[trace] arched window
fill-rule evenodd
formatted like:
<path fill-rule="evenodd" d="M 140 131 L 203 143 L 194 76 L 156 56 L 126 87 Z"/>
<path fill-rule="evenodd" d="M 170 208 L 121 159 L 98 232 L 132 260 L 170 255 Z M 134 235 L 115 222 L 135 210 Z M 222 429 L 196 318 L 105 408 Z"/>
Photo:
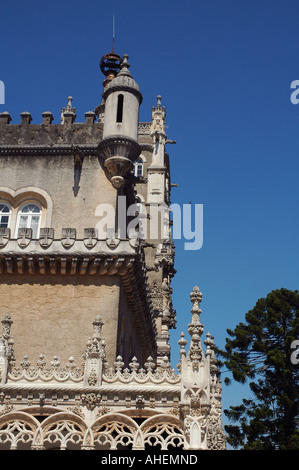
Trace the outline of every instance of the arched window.
<path fill-rule="evenodd" d="M 0 203 L 0 228 L 8 228 L 9 226 L 10 219 L 11 213 L 11 209 L 9 205 L 5 203 Z"/>
<path fill-rule="evenodd" d="M 40 206 L 34 203 L 27 203 L 21 208 L 18 214 L 17 229 L 22 228 L 32 228 L 32 238 L 38 238 L 39 233 L 42 211 Z"/>

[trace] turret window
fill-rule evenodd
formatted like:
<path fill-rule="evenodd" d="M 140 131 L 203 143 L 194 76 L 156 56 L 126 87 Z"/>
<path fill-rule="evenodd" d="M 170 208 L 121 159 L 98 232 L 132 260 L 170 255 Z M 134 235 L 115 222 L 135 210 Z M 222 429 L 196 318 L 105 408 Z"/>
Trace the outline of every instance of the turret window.
<path fill-rule="evenodd" d="M 117 107 L 117 113 L 116 122 L 121 123 L 123 119 L 123 106 L 124 96 L 123 94 L 119 94 L 118 96 Z"/>
<path fill-rule="evenodd" d="M 32 228 L 32 238 L 37 238 L 39 233 L 41 219 L 42 211 L 39 205 L 32 203 L 30 203 L 23 206 L 20 210 L 18 216 L 17 230 L 20 228 Z"/>
<path fill-rule="evenodd" d="M 143 164 L 142 160 L 138 159 L 134 164 L 134 175 L 137 177 L 142 177 L 143 175 Z"/>
<path fill-rule="evenodd" d="M 11 209 L 9 205 L 8 204 L 0 203 L 0 228 L 8 228 L 11 214 Z"/>

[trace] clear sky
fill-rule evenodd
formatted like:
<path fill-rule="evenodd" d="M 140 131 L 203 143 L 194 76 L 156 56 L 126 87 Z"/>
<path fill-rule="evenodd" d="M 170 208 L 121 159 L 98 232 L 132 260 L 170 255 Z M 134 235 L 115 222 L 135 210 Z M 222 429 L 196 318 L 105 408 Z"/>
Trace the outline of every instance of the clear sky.
<path fill-rule="evenodd" d="M 267 295 L 271 290 L 283 287 L 293 290 L 298 288 L 298 202 L 299 106 L 291 103 L 291 81 L 299 79 L 299 4 L 297 0 L 158 0 L 145 1 L 56 0 L 46 1 L 34 0 L 8 2 L 1 0 L 0 80 L 5 83 L 5 104 L 0 106 L 0 111 L 10 111 L 13 123 L 20 123 L 20 112 L 31 111 L 34 123 L 42 123 L 42 112 L 50 110 L 54 116 L 54 122 L 59 122 L 61 107 L 65 106 L 69 95 L 73 96 L 73 104 L 77 109 L 77 121 L 83 121 L 85 112 L 94 109 L 101 101 L 103 77 L 98 66 L 101 57 L 112 49 L 112 18 L 115 14 L 115 51 L 121 55 L 128 52 L 131 71 L 144 95 L 139 120 L 150 121 L 152 106 L 156 104 L 156 96 L 160 93 L 167 112 L 167 136 L 178 144 L 169 146 L 173 182 L 179 185 L 172 190 L 172 203 L 204 205 L 203 247 L 197 251 L 184 251 L 184 240 L 176 242 L 176 276 L 172 284 L 174 307 L 177 311 L 178 327 L 171 334 L 173 366 L 179 361 L 177 344 L 181 330 L 188 336 L 188 324 L 191 318 L 189 294 L 195 284 L 203 291 L 202 322 L 220 347 L 224 347 L 227 328 L 234 328 L 258 299 Z M 223 386 L 223 407 L 240 404 L 245 389 L 234 384 L 228 388 Z"/>

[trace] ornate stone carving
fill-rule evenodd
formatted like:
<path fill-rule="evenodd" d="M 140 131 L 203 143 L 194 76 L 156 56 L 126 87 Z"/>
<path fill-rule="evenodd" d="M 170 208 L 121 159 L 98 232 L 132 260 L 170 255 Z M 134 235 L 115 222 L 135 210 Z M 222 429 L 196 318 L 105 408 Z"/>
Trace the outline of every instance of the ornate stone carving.
<path fill-rule="evenodd" d="M 76 229 L 74 228 L 63 228 L 62 231 L 62 237 L 61 241 L 62 245 L 66 248 L 69 248 L 73 246 L 75 242 L 76 238 Z"/>
<path fill-rule="evenodd" d="M 87 248 L 92 248 L 96 245 L 97 241 L 96 230 L 95 228 L 85 228 L 84 231 L 84 243 Z"/>
<path fill-rule="evenodd" d="M 52 228 L 46 227 L 48 228 L 41 228 L 40 231 L 39 239 L 40 245 L 44 248 L 46 248 L 50 247 L 53 241 L 54 237 L 54 229 Z"/>
<path fill-rule="evenodd" d="M 161 289 L 158 287 L 156 281 L 151 288 L 150 291 L 151 298 L 152 304 L 154 310 L 156 315 L 157 315 L 162 312 L 163 306 L 163 298 L 162 289 Z"/>
<path fill-rule="evenodd" d="M 53 439 L 57 439 L 61 449 L 75 443 L 81 449 L 100 449 L 107 445 L 111 450 L 119 445 L 130 446 L 135 449 L 143 449 L 147 444 L 157 445 L 166 450 L 170 445 L 182 447 L 186 449 L 210 449 L 221 450 L 225 448 L 225 436 L 222 428 L 221 415 L 221 383 L 215 357 L 215 348 L 212 336 L 208 332 L 204 343 L 206 347 L 205 355 L 199 342 L 202 331 L 200 325 L 200 310 L 201 294 L 198 288 L 194 288 L 190 296 L 192 303 L 192 320 L 189 326 L 191 340 L 189 351 L 186 351 L 186 339 L 182 332 L 179 342 L 180 348 L 180 364 L 178 372 L 171 367 L 168 356 L 160 357 L 159 362 L 150 356 L 141 366 L 138 359 L 135 355 L 126 367 L 122 357 L 118 356 L 112 368 L 107 367 L 105 351 L 105 342 L 102 336 L 103 323 L 99 315 L 94 319 L 92 336 L 88 341 L 83 355 L 84 365 L 77 367 L 72 356 L 63 368 L 56 354 L 48 366 L 45 357 L 41 354 L 34 366 L 26 355 L 18 367 L 14 361 L 10 361 L 13 343 L 11 335 L 12 321 L 8 313 L 2 321 L 2 335 L 0 343 L 3 351 L 2 357 L 11 365 L 5 381 L 2 380 L 2 393 L 0 397 L 0 444 L 11 428 L 11 415 L 20 432 L 18 439 L 10 445 L 12 449 L 24 444 L 26 430 L 29 426 L 35 438 L 27 441 L 28 448 L 35 449 L 49 448 Z M 50 405 L 52 410 L 48 418 L 40 423 L 23 407 L 26 403 L 31 410 L 35 407 L 38 415 Z M 130 413 L 135 410 L 141 417 L 145 412 L 145 419 L 141 425 L 121 411 L 127 409 Z M 157 410 L 157 414 L 152 416 L 153 410 Z M 57 421 L 54 408 L 57 407 Z M 17 414 L 20 407 L 21 415 Z"/>
<path fill-rule="evenodd" d="M 22 248 L 24 248 L 28 246 L 32 238 L 32 234 L 33 234 L 32 228 L 19 228 L 18 231 L 17 239 L 18 241 L 18 245 Z"/>
<path fill-rule="evenodd" d="M 93 410 L 100 404 L 101 400 L 101 394 L 89 393 L 87 394 L 82 394 L 81 397 L 81 401 L 82 405 L 88 407 L 86 408 L 92 411 Z"/>
<path fill-rule="evenodd" d="M 4 228 L 0 227 L 0 249 L 5 247 L 7 245 L 9 238 L 10 240 L 11 233 L 9 228 Z"/>
<path fill-rule="evenodd" d="M 164 134 L 165 132 L 165 123 L 166 111 L 164 105 L 162 108 L 161 103 L 161 98 L 162 98 L 159 94 L 157 97 L 157 102 L 156 107 L 152 107 L 152 122 L 150 132 L 152 136 L 154 136 L 158 134 Z"/>
<path fill-rule="evenodd" d="M 193 306 L 191 310 L 192 314 L 192 322 L 188 326 L 188 331 L 191 337 L 191 342 L 189 351 L 188 356 L 192 362 L 193 368 L 198 368 L 199 364 L 202 359 L 202 354 L 201 337 L 203 330 L 203 326 L 200 321 L 200 316 L 201 310 L 199 306 L 202 299 L 202 295 L 198 287 L 196 285 L 190 295 L 191 303 L 192 301 Z"/>
<path fill-rule="evenodd" d="M 86 348 L 83 356 L 85 360 L 84 379 L 84 383 L 93 386 L 99 386 L 101 383 L 103 370 L 105 370 L 106 364 L 106 355 L 105 346 L 106 344 L 104 339 L 102 339 L 101 334 L 103 323 L 98 315 L 93 323 L 93 339 L 89 338 L 86 344 Z"/>
<path fill-rule="evenodd" d="M 1 319 L 2 327 L 2 339 L 4 340 L 8 340 L 10 337 L 11 330 L 11 326 L 13 323 L 11 316 L 8 312 L 2 320 Z"/>

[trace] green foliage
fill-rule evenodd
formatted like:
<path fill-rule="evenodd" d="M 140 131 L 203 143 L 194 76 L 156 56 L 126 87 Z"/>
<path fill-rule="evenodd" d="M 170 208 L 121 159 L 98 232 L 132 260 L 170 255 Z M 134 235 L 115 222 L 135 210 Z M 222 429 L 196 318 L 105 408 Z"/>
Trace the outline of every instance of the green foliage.
<path fill-rule="evenodd" d="M 247 313 L 245 317 L 246 322 L 239 323 L 234 330 L 227 330 L 228 336 L 224 351 L 218 351 L 224 359 L 224 364 L 237 382 L 244 383 L 249 380 L 249 385 L 255 400 L 244 400 L 241 405 L 232 407 L 225 411 L 226 416 L 236 424 L 225 426 L 228 437 L 228 442 L 234 447 L 249 450 L 298 449 L 299 441 L 298 421 L 299 417 L 299 364 L 293 364 L 291 360 L 291 345 L 293 341 L 299 339 L 299 291 L 290 291 L 286 289 L 281 289 L 270 292 L 266 298 L 259 299 L 254 308 Z M 226 385 L 231 381 L 225 379 Z"/>

